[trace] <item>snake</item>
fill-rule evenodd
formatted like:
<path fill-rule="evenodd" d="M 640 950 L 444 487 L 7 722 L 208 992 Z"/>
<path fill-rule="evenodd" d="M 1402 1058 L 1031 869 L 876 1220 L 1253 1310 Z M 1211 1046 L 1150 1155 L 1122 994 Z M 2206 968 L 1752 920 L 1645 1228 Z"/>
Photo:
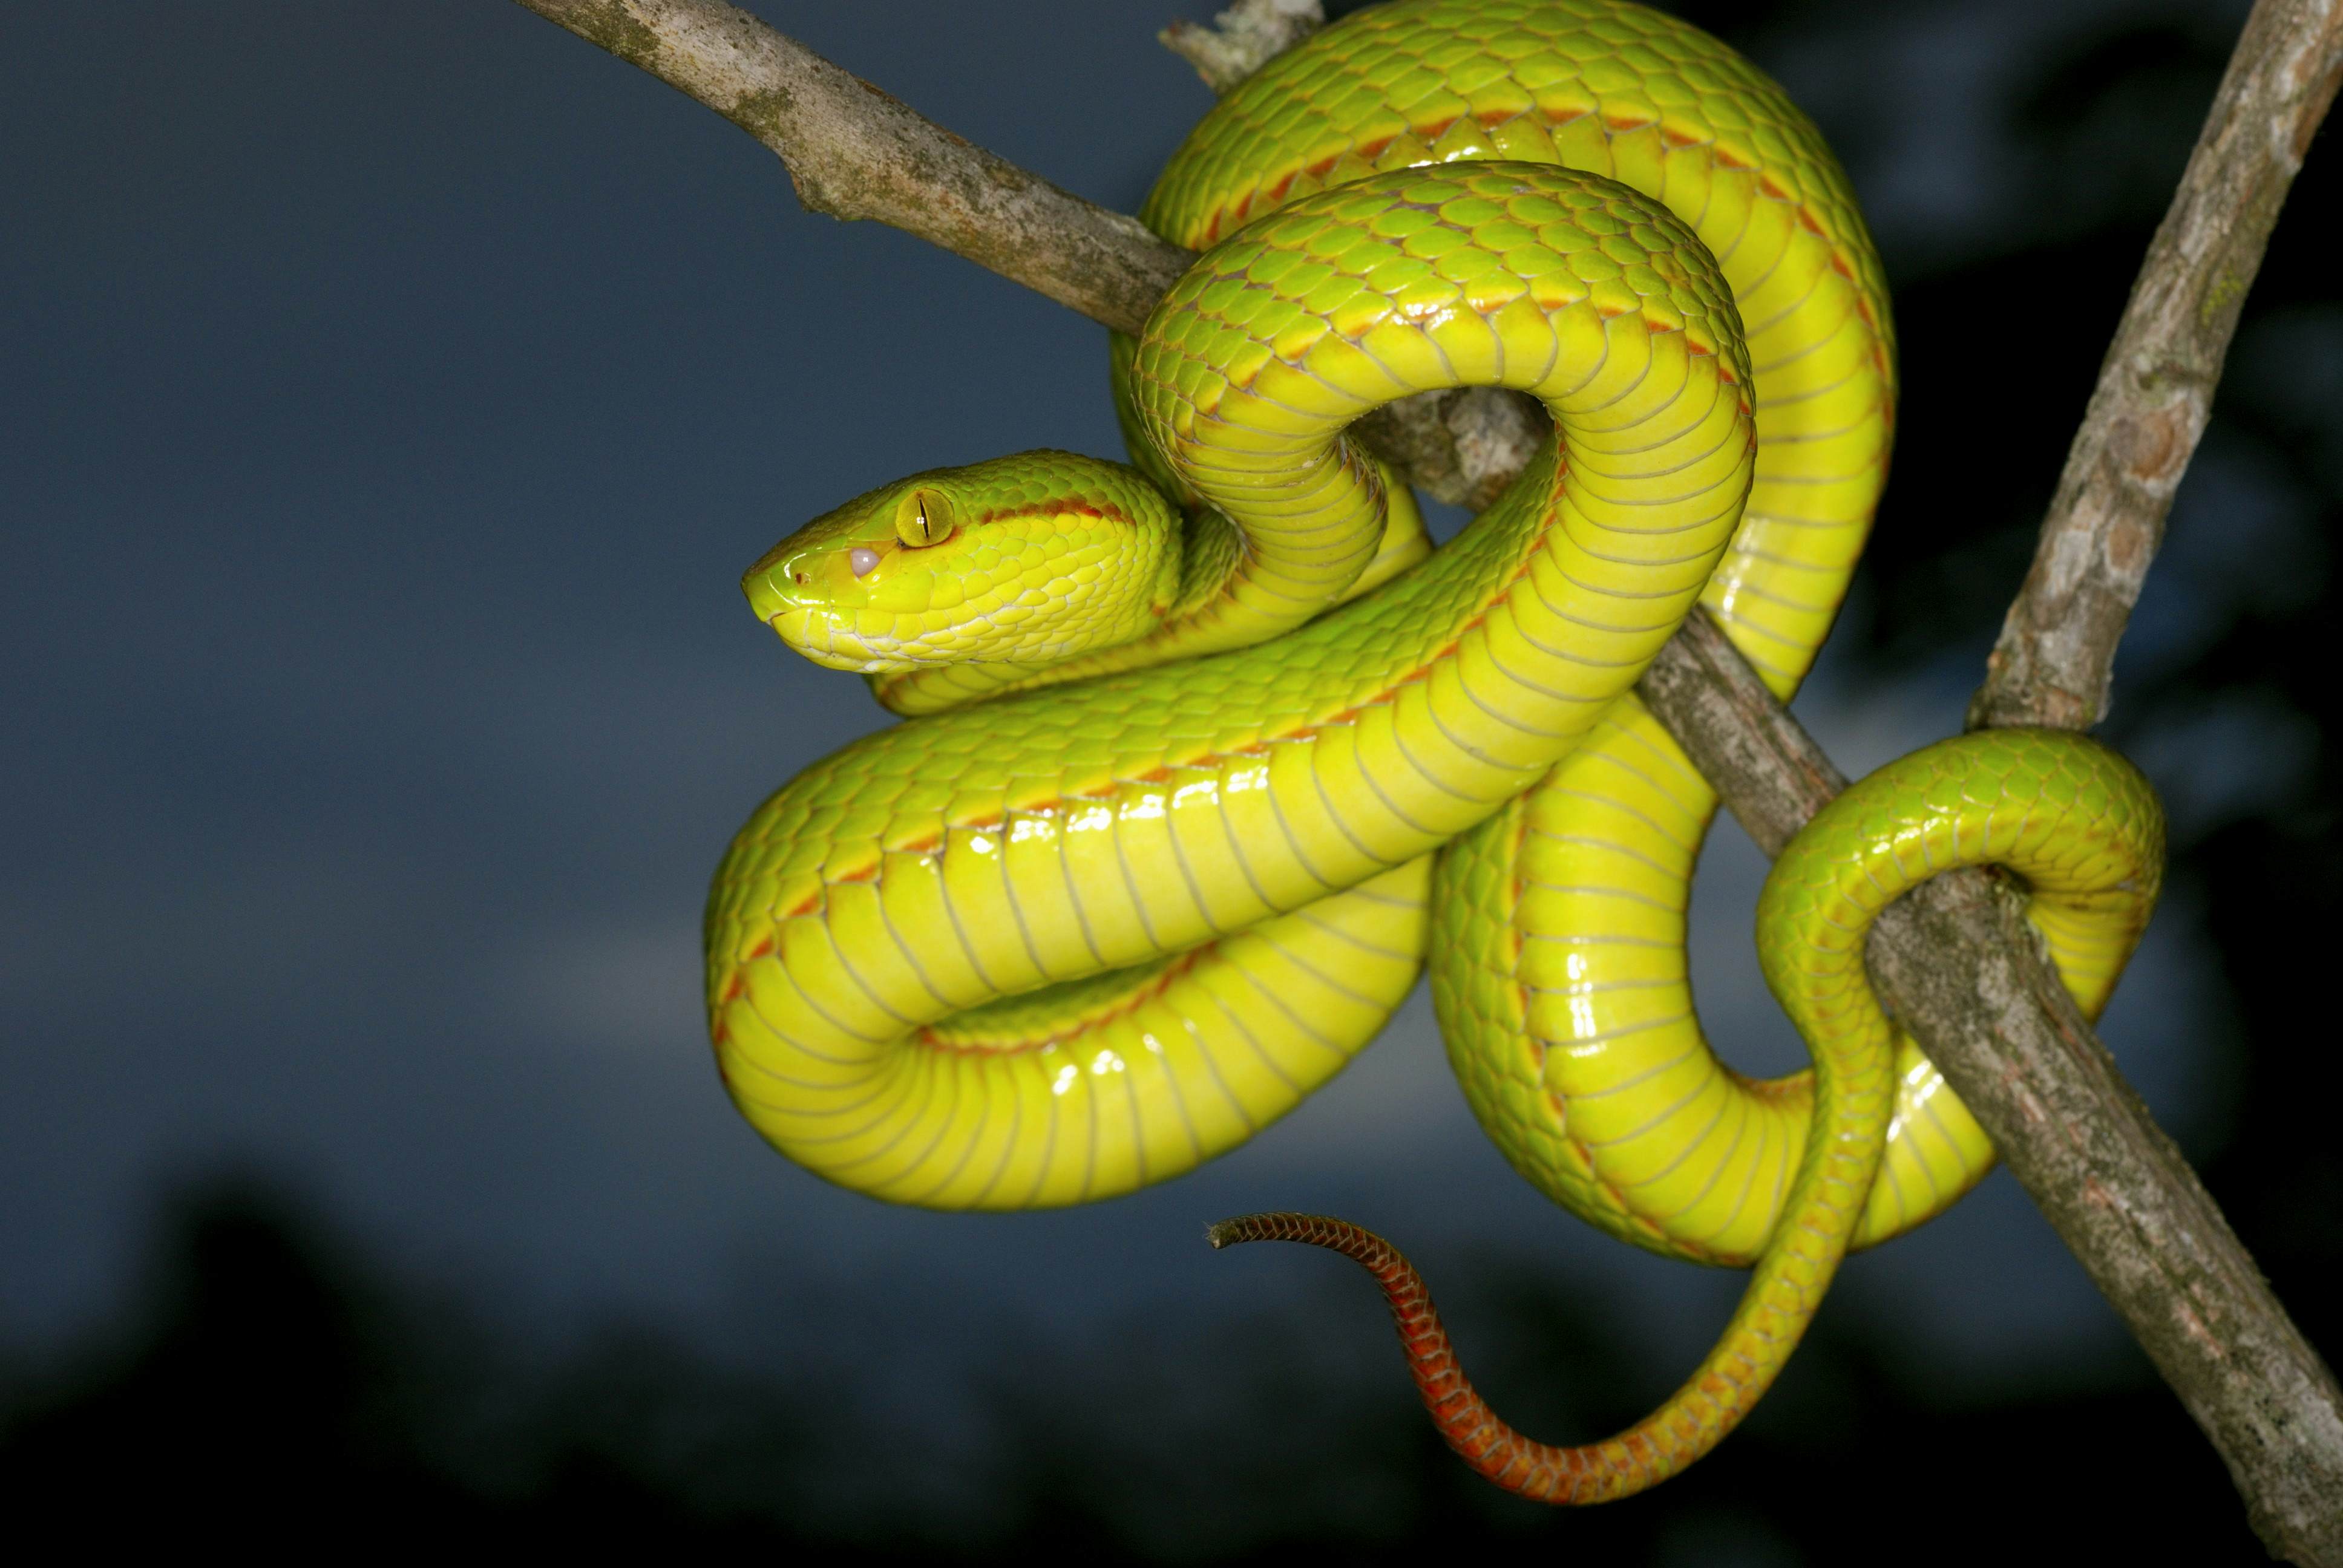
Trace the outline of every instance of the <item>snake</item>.
<path fill-rule="evenodd" d="M 1778 698 L 1796 690 L 1835 614 L 1885 483 L 1897 376 L 1885 275 L 1838 162 L 1785 92 L 1717 39 L 1626 0 L 1400 0 L 1353 13 L 1272 60 L 1222 99 L 1169 160 L 1141 217 L 1200 256 L 1134 335 L 1111 337 L 1109 376 L 1131 462 L 1045 450 L 910 475 L 838 506 L 775 545 L 742 578 L 753 614 L 816 664 L 861 675 L 901 721 L 843 747 L 784 783 L 739 829 L 713 879 L 705 923 L 707 1007 L 718 1071 L 737 1109 L 781 1153 L 828 1181 L 893 1203 L 992 1211 L 1098 1201 L 1177 1176 L 1261 1132 L 1352 1061 L 1428 969 L 1445 1048 L 1474 1117 L 1513 1168 L 1564 1208 L 1639 1247 L 1751 1273 L 1740 1307 L 1689 1380 L 1630 1429 L 1574 1448 L 1534 1442 L 1492 1413 L 1459 1370 L 1421 1279 L 1389 1243 L 1341 1220 L 1272 1212 L 1222 1223 L 1212 1241 L 1302 1240 L 1348 1253 L 1383 1283 L 1422 1394 L 1450 1446 L 1492 1482 L 1545 1503 L 1596 1503 L 1651 1487 L 1712 1449 L 1779 1375 L 1844 1257 L 1940 1214 L 1991 1167 L 1991 1141 L 1867 984 L 1863 933 L 1901 891 L 1954 866 L 2003 867 L 2083 1012 L 2096 1017 L 2144 930 L 2161 874 L 2161 817 L 2131 765 L 2080 734 L 2009 729 L 1955 738 L 1891 764 L 1835 799 L 1776 859 L 1757 910 L 1764 974 L 1812 1050 L 1809 1070 L 1761 1081 L 1725 1066 L 1700 1031 L 1684 961 L 1690 876 L 1718 800 L 1633 686 L 1687 615 L 1711 615 Z M 1505 491 L 1436 549 L 1406 484 L 1348 430 L 1386 403 L 1483 386 L 1534 398 L 1554 428 Z"/>

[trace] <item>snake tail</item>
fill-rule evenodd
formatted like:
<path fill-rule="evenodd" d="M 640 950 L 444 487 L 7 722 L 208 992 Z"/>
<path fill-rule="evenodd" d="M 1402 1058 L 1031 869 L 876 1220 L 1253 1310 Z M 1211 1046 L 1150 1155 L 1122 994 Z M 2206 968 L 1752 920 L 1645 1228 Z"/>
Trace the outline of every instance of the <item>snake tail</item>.
<path fill-rule="evenodd" d="M 1740 1422 L 1777 1376 L 1813 1318 L 1863 1216 L 1883 1160 L 1896 1095 L 1896 1035 L 1869 984 L 1863 955 L 1869 929 L 1887 905 L 1922 881 L 1956 867 L 1999 866 L 2021 878 L 2031 894 L 2028 914 L 2060 967 L 2087 967 L 2097 949 L 2128 952 L 2152 909 L 2161 871 L 2162 815 L 2148 784 L 2126 760 L 2087 738 L 2061 731 L 2006 730 L 1956 737 L 1894 761 L 1844 792 L 1810 822 L 1776 861 L 1758 902 L 1759 947 L 1768 983 L 1815 1052 L 1811 1126 L 1780 1221 L 1765 1242 L 1734 1318 L 1695 1373 L 1654 1412 L 1622 1433 L 1590 1444 L 1565 1448 L 1526 1438 L 1493 1413 L 1464 1376 L 1420 1273 L 1388 1241 L 1339 1218 L 1271 1212 L 1223 1221 L 1207 1231 L 1214 1248 L 1253 1240 L 1287 1240 L 1324 1247 L 1359 1261 L 1383 1287 L 1422 1398 L 1447 1443 L 1483 1478 L 1528 1499 L 1564 1505 L 1611 1501 L 1649 1488 L 1701 1458 Z"/>
<path fill-rule="evenodd" d="M 1350 1258 L 1367 1271 L 1383 1292 L 1420 1396 L 1443 1440 L 1475 1473 L 1500 1488 L 1535 1502 L 1568 1507 L 1616 1500 L 1650 1488 L 1681 1471 L 1719 1442 L 1755 1401 L 1755 1393 L 1729 1406 L 1706 1379 L 1697 1378 L 1655 1412 L 1624 1433 L 1592 1443 L 1564 1447 L 1525 1436 L 1494 1412 L 1465 1374 L 1421 1271 L 1392 1243 L 1372 1231 L 1339 1218 L 1295 1212 L 1265 1212 L 1227 1219 L 1208 1228 L 1207 1240 L 1215 1250 L 1255 1241 L 1286 1241 L 1318 1246 Z"/>
<path fill-rule="evenodd" d="M 1318 1246 L 1348 1257 L 1364 1268 L 1383 1291 L 1420 1396 L 1445 1443 L 1481 1477 L 1507 1491 L 1541 1502 L 1567 1504 L 1615 1496 L 1622 1462 L 1637 1463 L 1619 1442 L 1566 1449 L 1528 1438 L 1494 1412 L 1464 1373 L 1422 1272 L 1392 1243 L 1361 1226 L 1334 1217 L 1294 1212 L 1266 1212 L 1231 1218 L 1209 1227 L 1206 1239 L 1215 1250 L 1255 1241 L 1287 1241 Z M 1663 1478 L 1654 1473 L 1644 1484 Z"/>

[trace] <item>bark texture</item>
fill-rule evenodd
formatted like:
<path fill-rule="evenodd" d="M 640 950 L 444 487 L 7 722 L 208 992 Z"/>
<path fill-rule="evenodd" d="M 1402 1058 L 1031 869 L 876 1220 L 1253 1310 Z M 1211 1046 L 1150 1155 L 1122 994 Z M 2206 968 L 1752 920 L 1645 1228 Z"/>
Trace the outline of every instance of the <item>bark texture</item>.
<path fill-rule="evenodd" d="M 1218 15 L 1211 26 L 1182 21 L 1172 22 L 1157 35 L 1160 43 L 1191 63 L 1216 95 L 1224 94 L 1274 56 L 1324 25 L 1326 19 L 1320 0 L 1240 0 Z"/>
<path fill-rule="evenodd" d="M 2221 1453 L 2272 1555 L 2343 1568 L 2343 1392 L 2278 1304 L 2187 1164 L 2153 1121 L 2050 973 L 2009 890 L 1982 871 L 1941 877 L 1886 912 L 1868 950 L 1881 994 L 1919 1038 Z M 2294 174 L 2343 73 L 2343 0 L 2258 0 L 2172 208 L 2148 255 L 2045 528 L 2041 552 L 2005 628 L 1972 721 L 2087 726 L 2103 710 L 2113 653 L 2157 544 L 2170 497 L 2197 444 L 2240 306 Z M 1191 258 L 1126 216 L 1101 209 L 980 150 L 720 0 L 518 0 L 731 118 L 781 156 L 807 207 L 902 226 L 1120 330 L 1133 331 Z M 1693 618 L 1638 687 L 1759 844 L 1774 854 L 1846 781 L 1704 615 Z M 1416 398 L 1361 424 L 1367 442 L 1445 500 L 1483 503 L 1517 471 L 1542 430 L 1534 414 L 1499 393 Z M 1296 0 L 1243 0 L 1215 45 L 1174 43 L 1222 90 L 1271 34 L 1244 28 L 1304 12 Z"/>
<path fill-rule="evenodd" d="M 1137 332 L 1155 303 L 1193 260 L 1193 254 L 1155 237 L 1136 218 L 1095 206 L 970 143 L 723 0 L 518 0 L 519 4 L 669 84 L 740 126 L 780 156 L 804 207 L 846 220 L 874 219 L 912 233 L 1121 331 Z"/>
<path fill-rule="evenodd" d="M 1889 907 L 1875 925 L 1865 953 L 1875 988 L 1992 1136 L 2003 1157 L 2222 1455 L 2262 1541 L 2275 1556 L 2307 1564 L 2343 1564 L 2343 1390 L 2294 1324 L 2181 1153 L 2157 1125 L 2055 976 L 2010 885 L 1990 872 L 1964 869 L 1936 878 Z M 1703 613 L 1667 645 L 1637 688 L 1760 848 L 1772 857 L 1848 781 Z"/>
<path fill-rule="evenodd" d="M 2170 207 L 2148 249 L 2044 522 L 2034 563 L 2014 603 L 1969 712 L 1970 728 L 2032 725 L 2085 729 L 2107 716 L 2115 652 L 2160 541 L 2173 496 L 2204 431 L 2228 346 L 2288 192 L 2343 76 L 2343 0 L 2259 0 L 2250 15 Z"/>

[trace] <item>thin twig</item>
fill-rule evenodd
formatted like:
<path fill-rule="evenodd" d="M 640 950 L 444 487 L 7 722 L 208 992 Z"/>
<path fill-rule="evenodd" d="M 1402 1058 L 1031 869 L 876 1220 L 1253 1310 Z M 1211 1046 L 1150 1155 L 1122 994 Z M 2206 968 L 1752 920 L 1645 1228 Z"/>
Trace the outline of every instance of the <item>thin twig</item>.
<path fill-rule="evenodd" d="M 1183 21 L 1173 21 L 1157 35 L 1159 42 L 1191 63 L 1215 95 L 1223 95 L 1274 57 L 1326 23 L 1321 0 L 1237 0 L 1232 6 L 1218 14 L 1212 26 Z"/>
<path fill-rule="evenodd" d="M 2247 23 L 2167 213 L 2147 251 L 2040 532 L 2036 557 L 2006 620 L 1968 715 L 1971 728 L 2034 725 L 2086 729 L 2107 715 L 2116 649 L 2159 544 L 2173 496 L 2204 432 L 2227 348 L 2286 196 L 2343 77 L 2343 4 L 2336 0 L 2258 0 Z"/>
<path fill-rule="evenodd" d="M 1882 919 L 1869 953 L 1883 996 L 1914 1030 L 2220 1452 L 2273 1555 L 2343 1568 L 2343 1396 L 2277 1302 L 2186 1162 L 2146 1112 L 2058 985 L 2009 898 L 1984 872 L 1937 878 Z M 2163 487 L 2079 548 L 2103 572 L 2037 569 L 2019 604 L 2046 634 L 2007 633 L 1981 713 L 2036 711 L 1993 695 L 2000 689 L 2081 692 L 2095 705 L 2170 492 L 2193 447 L 2241 298 L 2292 174 L 2335 87 L 2334 5 L 2343 0 L 2260 0 L 2109 363 L 2109 377 L 2155 394 L 2183 369 L 2190 386 L 2157 424 L 2102 387 L 2068 473 L 2100 471 L 2097 453 L 2115 453 L 2117 487 Z M 1134 330 L 1187 254 L 967 143 L 719 0 L 518 0 L 725 114 L 782 156 L 807 206 L 900 226 L 1121 330 Z M 1775 853 L 1845 780 L 1705 618 L 1697 615 L 1658 658 L 1638 689 L 1761 846 Z M 1483 399 L 1415 404 L 1373 443 L 1449 494 L 1486 498 L 1520 465 L 1504 406 Z M 2046 633 L 2066 615 L 2080 620 L 2054 658 Z M 2196 286 L 2166 284 L 2163 267 L 2195 267 Z"/>

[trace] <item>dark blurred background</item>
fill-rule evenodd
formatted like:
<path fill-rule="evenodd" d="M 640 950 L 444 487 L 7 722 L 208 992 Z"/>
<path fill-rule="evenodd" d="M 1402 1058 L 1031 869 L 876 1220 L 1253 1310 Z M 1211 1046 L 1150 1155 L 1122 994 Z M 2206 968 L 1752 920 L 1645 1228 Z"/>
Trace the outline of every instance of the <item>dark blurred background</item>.
<path fill-rule="evenodd" d="M 1373 1293 L 1343 1263 L 1294 1248 L 1209 1253 L 1199 1222 L 1255 1207 L 1323 1208 L 1378 1226 L 1423 1262 L 1483 1387 L 1523 1428 L 1565 1441 L 1608 1431 L 1667 1392 L 1725 1317 L 1739 1280 L 1634 1254 L 1544 1207 L 1483 1143 L 1448 1080 L 1421 997 L 1355 1069 L 1256 1143 L 1189 1179 L 1094 1210 L 990 1218 L 898 1211 L 829 1189 L 769 1153 L 728 1110 L 698 1019 L 697 918 L 708 871 L 736 824 L 772 784 L 880 719 L 856 682 L 795 663 L 740 609 L 738 571 L 795 523 L 894 473 L 1041 445 L 1115 453 L 1096 327 L 900 234 L 803 215 L 770 155 L 705 110 L 502 0 L 147 4 L 26 8 L 0 115 L 0 716 L 10 739 L 0 799 L 0 1481 L 15 1516 L 118 1535 L 749 1546 L 811 1561 L 1084 1554 L 1175 1561 L 1384 1557 L 1494 1544 L 1678 1564 L 2093 1554 L 2258 1560 L 2220 1465 L 2006 1174 L 1923 1232 L 1853 1261 L 1782 1384 L 1718 1454 L 1644 1499 L 1569 1515 L 1518 1504 L 1464 1475 L 1422 1421 Z M 2123 300 L 2244 14 L 2236 0 L 1706 0 L 1679 7 L 1780 77 L 1840 149 L 1872 218 L 1895 286 L 1906 391 L 1895 477 L 1860 585 L 1800 712 L 1853 772 L 1956 729 Z M 2329 533 L 2343 487 L 2343 305 L 2312 232 L 2343 183 L 2322 140 L 2280 226 L 2121 663 L 2110 735 L 2156 778 L 2174 814 L 2172 890 L 2105 1031 L 2316 1344 L 2343 1348 L 2343 1157 L 2332 1025 L 2297 1000 L 2326 968 L 2342 882 Z M 766 18 L 980 143 L 1125 210 L 1208 95 L 1151 37 L 1177 3 L 759 5 Z M 1773 1071 L 1797 1052 L 1760 987 L 1746 932 L 1763 862 L 1728 824 L 1703 866 L 1694 957 L 1710 1030 L 1737 1064 Z"/>

